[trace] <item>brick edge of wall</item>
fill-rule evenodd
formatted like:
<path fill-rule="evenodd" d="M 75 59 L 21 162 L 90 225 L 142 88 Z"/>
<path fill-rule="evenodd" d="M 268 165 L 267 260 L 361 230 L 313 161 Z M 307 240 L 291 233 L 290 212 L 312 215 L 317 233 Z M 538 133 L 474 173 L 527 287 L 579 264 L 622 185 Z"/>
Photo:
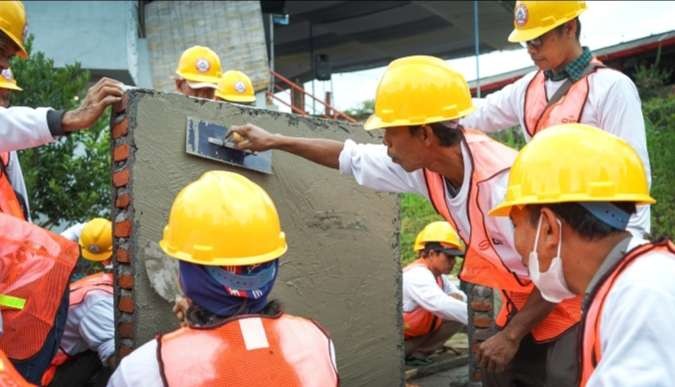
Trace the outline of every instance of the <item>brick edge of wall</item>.
<path fill-rule="evenodd" d="M 470 353 L 469 362 L 469 386 L 478 386 L 482 385 L 480 367 L 476 357 L 478 345 L 495 334 L 496 330 L 494 309 L 493 288 L 469 284 L 467 291 L 469 302 L 468 308 L 469 314 L 469 323 L 468 328 Z"/>

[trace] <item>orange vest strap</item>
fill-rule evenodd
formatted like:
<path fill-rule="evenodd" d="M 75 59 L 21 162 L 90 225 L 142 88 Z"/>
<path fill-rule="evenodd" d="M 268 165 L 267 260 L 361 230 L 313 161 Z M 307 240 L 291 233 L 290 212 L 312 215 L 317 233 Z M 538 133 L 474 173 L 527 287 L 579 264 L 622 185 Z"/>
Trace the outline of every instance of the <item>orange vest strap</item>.
<path fill-rule="evenodd" d="M 70 294 L 69 305 L 72 306 L 80 304 L 86 297 L 89 292 L 94 291 L 102 291 L 113 295 L 113 277 L 112 273 L 97 273 L 92 275 L 82 278 L 70 284 Z"/>
<path fill-rule="evenodd" d="M 589 64 L 589 69 L 582 78 L 572 84 L 564 95 L 556 101 L 550 103 L 546 93 L 545 78 L 543 71 L 538 71 L 529 83 L 526 89 L 524 104 L 524 118 L 525 130 L 531 138 L 542 129 L 558 124 L 575 122 L 579 122 L 588 97 L 589 89 L 589 81 L 588 76 L 600 68 L 605 67 L 603 63 L 595 58 Z"/>
<path fill-rule="evenodd" d="M 25 213 L 8 177 L 7 168 L 9 165 L 9 159 L 10 153 L 5 152 L 0 154 L 0 212 L 14 216 L 21 219 L 25 219 Z"/>
<path fill-rule="evenodd" d="M 192 387 L 221 386 L 248 386 L 252 387 L 277 386 L 320 387 L 338 385 L 338 375 L 335 367 L 332 343 L 327 333 L 314 321 L 285 314 L 275 316 L 245 315 L 235 317 L 214 328 L 181 328 L 171 333 L 158 337 L 158 360 L 165 385 Z"/>
<path fill-rule="evenodd" d="M 40 350 L 53 325 L 63 295 L 78 258 L 79 252 L 77 244 L 49 231 L 15 217 L 0 213 L 0 266 L 4 271 L 0 279 L 0 293 L 26 300 L 24 308 L 20 310 L 11 308 L 2 310 L 4 333 L 0 338 L 0 347 L 10 359 L 23 360 L 30 358 Z"/>
<path fill-rule="evenodd" d="M 649 243 L 637 247 L 628 252 L 620 262 L 604 276 L 604 280 L 596 286 L 593 292 L 588 296 L 592 298 L 585 311 L 585 316 L 581 331 L 582 332 L 580 354 L 581 358 L 580 383 L 581 387 L 585 387 L 601 358 L 601 317 L 605 302 L 612 287 L 620 275 L 639 258 L 651 252 L 660 251 L 669 253 L 675 257 L 675 246 L 672 241 L 666 240 L 661 242 Z"/>

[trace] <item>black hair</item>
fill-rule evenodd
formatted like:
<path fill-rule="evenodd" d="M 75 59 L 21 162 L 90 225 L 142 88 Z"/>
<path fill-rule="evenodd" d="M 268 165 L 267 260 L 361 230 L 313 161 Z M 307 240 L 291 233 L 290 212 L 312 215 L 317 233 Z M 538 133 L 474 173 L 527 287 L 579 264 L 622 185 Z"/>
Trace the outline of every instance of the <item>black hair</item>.
<path fill-rule="evenodd" d="M 454 127 L 449 126 L 442 122 L 436 122 L 422 125 L 409 126 L 409 130 L 412 135 L 415 135 L 424 125 L 428 125 L 432 128 L 433 132 L 439 140 L 440 145 L 443 146 L 448 147 L 456 145 L 460 143 L 463 137 L 461 129 L 461 124 Z"/>
<path fill-rule="evenodd" d="M 530 215 L 530 221 L 536 228 L 540 216 L 541 208 L 546 207 L 550 209 L 574 230 L 578 234 L 583 238 L 589 240 L 596 240 L 604 238 L 613 234 L 624 232 L 625 230 L 616 228 L 605 223 L 593 215 L 583 207 L 576 203 L 557 203 L 553 204 L 535 205 L 528 206 Z M 636 212 L 635 204 L 631 202 L 612 202 L 613 205 L 631 215 Z"/>

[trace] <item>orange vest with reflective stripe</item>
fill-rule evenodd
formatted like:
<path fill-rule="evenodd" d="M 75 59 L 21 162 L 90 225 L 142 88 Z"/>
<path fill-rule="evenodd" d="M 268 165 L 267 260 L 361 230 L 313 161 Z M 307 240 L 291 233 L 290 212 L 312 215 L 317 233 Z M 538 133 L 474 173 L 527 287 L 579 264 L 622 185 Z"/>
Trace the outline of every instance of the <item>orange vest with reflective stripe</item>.
<path fill-rule="evenodd" d="M 313 321 L 282 313 L 275 316 L 255 315 L 244 315 L 235 317 L 214 328 L 182 328 L 158 338 L 158 360 L 165 385 L 185 387 L 232 386 L 260 387 L 279 386 L 325 387 L 338 385 L 338 375 L 335 367 L 332 343 L 327 333 Z"/>
<path fill-rule="evenodd" d="M 69 307 L 76 306 L 83 302 L 89 292 L 94 291 L 102 291 L 112 295 L 113 293 L 113 277 L 112 273 L 103 273 L 103 272 L 87 276 L 76 281 L 70 284 Z M 48 385 L 52 381 L 58 367 L 63 364 L 69 359 L 69 355 L 59 348 L 56 355 L 52 360 L 49 367 L 44 373 L 41 381 L 43 385 Z"/>
<path fill-rule="evenodd" d="M 509 314 L 522 309 L 534 288 L 530 281 L 521 279 L 505 265 L 495 248 L 493 242 L 485 226 L 488 208 L 481 208 L 479 198 L 480 191 L 490 190 L 495 178 L 504 171 L 510 169 L 516 156 L 516 151 L 490 138 L 481 132 L 470 129 L 464 129 L 464 135 L 472 166 L 472 175 L 463 177 L 470 179 L 467 206 L 467 214 L 471 230 L 463 230 L 457 226 L 454 216 L 449 209 L 445 195 L 445 184 L 443 176 L 435 172 L 425 169 L 424 174 L 430 199 L 437 212 L 457 230 L 467 246 L 467 250 L 460 275 L 463 281 L 502 290 L 502 307 L 496 319 L 497 326 L 503 327 L 508 322 Z M 549 315 L 532 330 L 533 337 L 540 342 L 554 339 L 580 321 L 581 296 L 559 303 Z"/>
<path fill-rule="evenodd" d="M 404 327 L 404 336 L 406 339 L 426 335 L 438 329 L 442 325 L 442 320 L 430 312 L 419 306 L 412 311 L 403 313 Z M 423 260 L 424 259 L 417 259 L 402 270 L 406 271 L 417 266 L 427 267 Z M 443 283 L 442 278 L 439 276 L 435 278 L 438 286 L 443 290 Z"/>
<path fill-rule="evenodd" d="M 630 251 L 626 255 L 610 272 L 604 275 L 605 278 L 602 283 L 598 284 L 593 292 L 590 296 L 591 300 L 584 312 L 585 314 L 582 328 L 581 349 L 580 347 L 581 369 L 580 386 L 585 387 L 601 358 L 601 319 L 604 303 L 612 287 L 620 275 L 632 264 L 639 258 L 647 253 L 658 252 L 670 253 L 675 259 L 675 245 L 670 241 L 655 243 L 648 243 L 637 247 Z"/>
<path fill-rule="evenodd" d="M 531 138 L 541 130 L 554 125 L 566 123 L 579 123 L 588 97 L 589 89 L 589 83 L 588 74 L 572 84 L 564 96 L 554 103 L 548 106 L 548 98 L 546 94 L 545 79 L 544 72 L 539 70 L 529 83 L 526 89 L 524 105 L 524 117 L 525 129 Z M 600 61 L 594 58 L 590 63 L 594 67 L 591 73 L 604 66 Z"/>
<path fill-rule="evenodd" d="M 2 350 L 0 350 L 0 386 L 5 387 L 29 387 L 34 386 L 26 381 L 15 369 L 10 361 Z"/>
<path fill-rule="evenodd" d="M 10 181 L 6 171 L 9 165 L 10 157 L 10 153 L 4 152 L 0 154 L 0 173 L 0 212 L 14 216 L 21 219 L 25 219 L 24 211 Z"/>
<path fill-rule="evenodd" d="M 25 299 L 25 305 L 21 310 L 2 306 L 2 315 L 4 322 L 4 334 L 0 336 L 0 348 L 13 360 L 24 360 L 30 358 L 40 350 L 54 323 L 61 300 L 79 255 L 79 249 L 77 244 L 49 231 L 15 217 L 0 213 L 0 267 L 3 271 L 0 281 L 0 294 Z"/>

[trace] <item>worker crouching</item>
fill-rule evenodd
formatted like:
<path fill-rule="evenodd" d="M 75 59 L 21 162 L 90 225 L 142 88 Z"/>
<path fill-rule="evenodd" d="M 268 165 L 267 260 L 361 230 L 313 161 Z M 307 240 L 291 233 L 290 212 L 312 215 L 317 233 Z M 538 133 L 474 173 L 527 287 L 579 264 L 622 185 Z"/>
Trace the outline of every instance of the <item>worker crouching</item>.
<path fill-rule="evenodd" d="M 137 349 L 123 360 L 109 382 L 109 386 L 265 386 L 336 386 L 338 382 L 332 341 L 325 330 L 314 321 L 283 313 L 278 302 L 267 300 L 279 272 L 279 259 L 287 250 L 285 235 L 281 230 L 278 214 L 272 201 L 264 190 L 243 176 L 223 171 L 211 171 L 187 186 L 178 194 L 173 204 L 160 246 L 166 254 L 180 260 L 180 283 L 190 304 L 187 314 L 187 326 L 160 336 Z"/>

